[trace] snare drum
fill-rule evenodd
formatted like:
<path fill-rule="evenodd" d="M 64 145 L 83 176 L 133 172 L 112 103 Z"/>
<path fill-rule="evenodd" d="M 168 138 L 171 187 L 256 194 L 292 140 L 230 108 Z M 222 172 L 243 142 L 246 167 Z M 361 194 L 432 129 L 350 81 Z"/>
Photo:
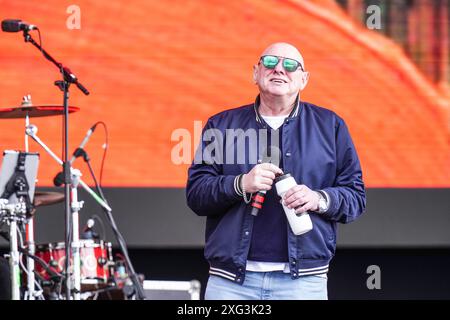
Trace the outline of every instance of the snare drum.
<path fill-rule="evenodd" d="M 110 272 L 110 267 L 113 261 L 112 256 L 111 243 L 106 243 L 102 241 L 98 242 L 94 242 L 93 240 L 80 240 L 81 279 L 81 284 L 91 284 L 106 283 L 111 275 Z M 53 243 L 38 245 L 36 247 L 36 256 L 44 260 L 49 266 L 53 270 L 60 273 L 64 270 L 65 258 L 65 242 L 59 242 L 57 243 Z M 38 263 L 36 263 L 35 269 L 45 280 L 49 280 L 50 276 L 46 270 Z"/>

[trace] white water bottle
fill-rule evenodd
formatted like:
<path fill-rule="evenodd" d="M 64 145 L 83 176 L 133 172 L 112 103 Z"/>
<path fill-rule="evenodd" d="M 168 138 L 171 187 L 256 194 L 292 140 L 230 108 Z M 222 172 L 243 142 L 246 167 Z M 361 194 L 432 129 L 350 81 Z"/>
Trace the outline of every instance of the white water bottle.
<path fill-rule="evenodd" d="M 308 213 L 305 213 L 297 215 L 295 212 L 295 208 L 289 208 L 283 204 L 283 200 L 281 203 L 282 205 L 293 233 L 296 235 L 300 235 L 305 233 L 313 229 L 312 221 Z M 274 180 L 277 193 L 282 199 L 284 195 L 288 190 L 297 185 L 295 179 L 289 174 L 285 174 L 278 177 Z"/>

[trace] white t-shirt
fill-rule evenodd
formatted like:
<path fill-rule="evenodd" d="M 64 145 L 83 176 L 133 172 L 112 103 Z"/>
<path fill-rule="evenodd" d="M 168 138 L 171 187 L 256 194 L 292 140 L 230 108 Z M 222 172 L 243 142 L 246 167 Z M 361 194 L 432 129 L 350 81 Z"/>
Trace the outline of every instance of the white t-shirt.
<path fill-rule="evenodd" d="M 272 129 L 276 130 L 280 127 L 281 127 L 284 122 L 285 118 L 289 117 L 287 116 L 289 115 L 275 116 L 267 116 L 261 115 L 261 116 L 265 121 Z"/>

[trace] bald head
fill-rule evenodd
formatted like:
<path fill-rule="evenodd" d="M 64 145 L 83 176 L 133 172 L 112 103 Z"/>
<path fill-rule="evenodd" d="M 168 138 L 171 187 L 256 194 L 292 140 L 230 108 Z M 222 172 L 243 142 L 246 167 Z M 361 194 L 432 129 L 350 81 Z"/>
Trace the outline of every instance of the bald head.
<path fill-rule="evenodd" d="M 265 49 L 261 55 L 261 56 L 268 55 L 272 55 L 284 57 L 289 58 L 296 60 L 300 62 L 303 68 L 304 68 L 304 61 L 302 56 L 297 48 L 292 45 L 288 43 L 283 42 L 280 42 L 272 44 L 270 46 Z"/>
<path fill-rule="evenodd" d="M 303 58 L 298 49 L 289 43 L 279 42 L 271 45 L 264 50 L 261 56 L 265 56 L 270 55 L 279 57 L 275 65 L 267 67 L 260 60 L 253 66 L 253 80 L 258 85 L 261 96 L 261 101 L 272 99 L 276 99 L 283 104 L 292 105 L 300 91 L 304 89 L 309 79 L 309 72 L 305 71 Z M 298 61 L 302 66 L 291 71 L 285 69 L 285 65 L 279 62 L 287 58 Z"/>

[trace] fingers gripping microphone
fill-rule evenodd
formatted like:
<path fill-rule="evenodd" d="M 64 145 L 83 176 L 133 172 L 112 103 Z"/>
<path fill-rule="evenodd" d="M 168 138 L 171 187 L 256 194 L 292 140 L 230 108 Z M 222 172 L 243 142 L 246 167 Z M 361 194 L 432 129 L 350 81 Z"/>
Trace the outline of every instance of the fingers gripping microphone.
<path fill-rule="evenodd" d="M 270 146 L 269 148 L 264 150 L 261 163 L 271 163 L 277 166 L 279 166 L 280 158 L 280 152 L 279 148 L 274 146 Z M 265 190 L 261 190 L 256 193 L 252 198 L 251 205 L 252 206 L 251 215 L 256 216 L 254 217 L 258 216 L 259 210 L 262 209 L 263 204 L 265 200 L 265 198 L 267 191 Z"/>
<path fill-rule="evenodd" d="M 3 20 L 1 25 L 2 31 L 7 32 L 11 32 L 28 31 L 38 29 L 38 27 L 34 25 L 28 24 L 18 19 L 5 19 L 7 20 Z"/>

